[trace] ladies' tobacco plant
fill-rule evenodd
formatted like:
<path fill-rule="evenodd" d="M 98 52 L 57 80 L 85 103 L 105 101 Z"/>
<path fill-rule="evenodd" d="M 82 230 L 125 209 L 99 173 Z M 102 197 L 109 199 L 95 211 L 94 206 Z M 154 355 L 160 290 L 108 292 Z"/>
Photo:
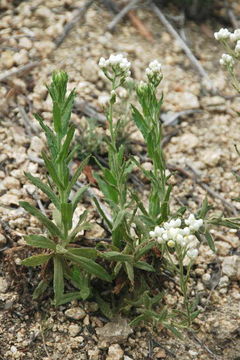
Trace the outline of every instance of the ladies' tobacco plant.
<path fill-rule="evenodd" d="M 23 260 L 22 264 L 28 266 L 33 266 L 53 264 L 53 274 L 42 280 L 39 284 L 34 293 L 34 297 L 37 297 L 45 291 L 51 281 L 53 281 L 54 297 L 55 305 L 59 305 L 77 298 L 85 298 L 89 295 L 90 291 L 89 285 L 90 277 L 96 276 L 105 281 L 111 281 L 111 277 L 104 268 L 94 261 L 97 257 L 97 253 L 95 249 L 80 247 L 72 247 L 71 244 L 74 243 L 77 234 L 88 225 L 86 220 L 87 212 L 85 212 L 80 216 L 76 226 L 73 226 L 73 216 L 77 206 L 87 186 L 83 186 L 72 196 L 73 188 L 89 158 L 85 159 L 72 175 L 70 171 L 70 164 L 74 156 L 77 148 L 71 146 L 74 135 L 75 127 L 70 122 L 71 113 L 75 96 L 74 89 L 67 97 L 67 85 L 68 77 L 66 73 L 62 72 L 53 74 L 51 85 L 47 88 L 53 103 L 52 111 L 53 128 L 49 127 L 40 115 L 35 115 L 46 136 L 48 149 L 48 153 L 42 152 L 45 167 L 48 173 L 47 182 L 42 182 L 39 178 L 26 173 L 27 178 L 38 188 L 45 193 L 54 207 L 52 214 L 54 220 L 51 220 L 47 217 L 39 210 L 27 202 L 21 201 L 20 204 L 24 209 L 39 220 L 46 229 L 46 233 L 39 235 L 29 235 L 25 237 L 27 244 L 37 248 L 44 249 L 43 253 L 35 255 Z M 80 290 L 65 294 L 64 287 L 65 280 L 68 280 L 76 288 Z"/>

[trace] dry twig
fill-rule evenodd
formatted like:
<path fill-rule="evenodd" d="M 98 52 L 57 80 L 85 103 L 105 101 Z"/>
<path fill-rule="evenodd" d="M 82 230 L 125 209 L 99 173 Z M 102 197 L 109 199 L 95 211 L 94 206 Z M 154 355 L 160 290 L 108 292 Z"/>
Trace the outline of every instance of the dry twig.
<path fill-rule="evenodd" d="M 156 15 L 162 23 L 176 40 L 177 40 L 179 44 L 186 54 L 191 62 L 199 73 L 202 78 L 206 79 L 210 85 L 211 81 L 207 73 L 197 59 L 190 49 L 183 40 L 178 33 L 173 27 L 162 12 L 161 11 L 156 5 L 152 3 L 150 6 L 152 10 Z"/>
<path fill-rule="evenodd" d="M 132 23 L 142 36 L 147 40 L 152 43 L 154 41 L 153 36 L 149 30 L 148 30 L 144 24 L 133 10 L 130 10 L 127 14 Z"/>
<path fill-rule="evenodd" d="M 200 186 L 208 192 L 214 199 L 217 198 L 221 201 L 226 208 L 234 214 L 234 216 L 237 216 L 238 213 L 235 207 L 230 203 L 214 190 L 210 188 L 207 184 L 201 181 L 202 180 L 198 178 L 199 175 L 195 169 L 193 169 L 193 167 L 188 164 L 188 166 L 193 173 L 195 175 L 193 175 L 186 170 L 181 168 L 177 166 L 168 164 L 167 166 L 170 170 L 179 172 L 185 176 L 193 180 Z"/>
<path fill-rule="evenodd" d="M 17 69 L 11 70 L 0 75 L 0 81 L 4 81 L 13 76 L 22 74 L 23 73 L 29 72 L 31 70 L 35 67 L 40 65 L 41 61 L 35 61 L 19 67 Z"/>
<path fill-rule="evenodd" d="M 140 0 L 131 0 L 114 18 L 108 25 L 106 30 L 113 31 L 117 24 L 121 21 L 124 16 L 128 14 L 128 12 L 134 8 Z"/>
<path fill-rule="evenodd" d="M 59 47 L 65 39 L 66 37 L 73 28 L 84 16 L 89 8 L 94 2 L 94 0 L 88 0 L 82 7 L 77 10 L 76 14 L 71 21 L 67 23 L 64 27 L 63 32 L 60 36 L 56 38 L 55 43 L 56 47 Z"/>

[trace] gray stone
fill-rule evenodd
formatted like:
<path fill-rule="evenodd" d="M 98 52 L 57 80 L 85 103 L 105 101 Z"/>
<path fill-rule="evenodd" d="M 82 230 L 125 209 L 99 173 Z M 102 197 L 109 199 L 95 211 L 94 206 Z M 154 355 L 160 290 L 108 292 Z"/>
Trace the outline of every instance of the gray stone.
<path fill-rule="evenodd" d="M 65 312 L 65 314 L 67 317 L 75 320 L 79 320 L 83 319 L 86 315 L 85 311 L 79 307 L 75 307 L 73 308 L 67 309 Z"/>
<path fill-rule="evenodd" d="M 128 337 L 133 331 L 129 325 L 128 324 L 127 319 L 122 318 L 118 318 L 108 323 L 103 327 L 101 328 L 97 328 L 96 331 L 97 335 L 100 337 L 100 340 L 103 340 L 111 342 L 111 343 L 116 342 L 120 342 L 125 341 Z"/>
<path fill-rule="evenodd" d="M 222 273 L 227 276 L 228 276 L 229 279 L 234 280 L 240 280 L 240 256 L 236 255 L 232 255 L 234 256 L 228 256 L 224 258 L 222 265 Z"/>

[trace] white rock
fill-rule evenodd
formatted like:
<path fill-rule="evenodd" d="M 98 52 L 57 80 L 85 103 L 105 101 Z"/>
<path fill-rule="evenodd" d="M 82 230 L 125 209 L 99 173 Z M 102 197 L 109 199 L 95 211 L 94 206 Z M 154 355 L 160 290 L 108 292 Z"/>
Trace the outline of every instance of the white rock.
<path fill-rule="evenodd" d="M 231 245 L 228 243 L 224 241 L 216 241 L 215 243 L 218 255 L 223 256 L 225 256 L 229 254 L 229 250 L 231 249 Z"/>
<path fill-rule="evenodd" d="M 23 65 L 27 63 L 28 61 L 28 54 L 26 50 L 25 49 L 21 49 L 21 50 L 13 55 L 13 59 L 16 65 Z"/>
<path fill-rule="evenodd" d="M 197 96 L 190 92 L 176 92 L 172 91 L 167 94 L 165 99 L 167 106 L 168 110 L 177 111 L 179 111 L 191 109 L 198 109 L 200 106 Z"/>
<path fill-rule="evenodd" d="M 8 288 L 8 284 L 5 278 L 1 277 L 0 278 L 0 294 L 3 293 L 5 293 L 6 292 Z"/>
<path fill-rule="evenodd" d="M 98 80 L 98 76 L 99 68 L 95 61 L 91 59 L 90 59 L 83 63 L 82 68 L 82 75 L 86 80 L 91 82 L 95 82 Z"/>
<path fill-rule="evenodd" d="M 133 359 L 126 355 L 124 355 L 124 360 L 133 360 Z"/>
<path fill-rule="evenodd" d="M 5 51 L 3 52 L 2 52 L 0 61 L 1 61 L 2 66 L 6 69 L 10 69 L 13 65 L 14 63 L 13 54 L 9 51 Z"/>
<path fill-rule="evenodd" d="M 25 37 L 21 38 L 20 37 L 19 44 L 20 47 L 25 49 L 28 50 L 32 48 L 32 42 L 29 38 Z"/>
<path fill-rule="evenodd" d="M 43 58 L 47 56 L 47 55 L 51 53 L 55 46 L 53 42 L 44 40 L 46 41 L 41 41 L 35 42 L 34 47 L 35 45 L 35 47 Z"/>
<path fill-rule="evenodd" d="M 216 166 L 220 160 L 222 155 L 222 150 L 218 148 L 214 149 L 208 149 L 202 152 L 200 155 L 201 160 L 207 165 L 207 166 L 212 167 Z"/>
<path fill-rule="evenodd" d="M 99 358 L 99 349 L 94 349 L 92 350 L 88 350 L 88 352 L 89 360 L 98 360 Z"/>
<path fill-rule="evenodd" d="M 31 150 L 34 152 L 38 153 L 39 154 L 43 150 L 44 146 L 44 142 L 39 137 L 35 136 L 33 136 L 31 140 L 30 149 Z"/>
<path fill-rule="evenodd" d="M 2 183 L 6 189 L 15 189 L 20 188 L 20 183 L 16 178 L 9 176 L 7 176 L 2 182 Z"/>
<path fill-rule="evenodd" d="M 85 311 L 79 307 L 76 307 L 68 309 L 65 311 L 65 315 L 69 318 L 77 320 L 83 319 L 86 315 Z"/>
<path fill-rule="evenodd" d="M 125 341 L 132 332 L 132 328 L 128 325 L 128 321 L 122 317 L 108 323 L 101 328 L 96 328 L 96 332 L 100 339 L 101 340 L 109 341 L 111 343 L 116 342 Z"/>
<path fill-rule="evenodd" d="M 75 337 L 79 333 L 81 329 L 79 325 L 75 324 L 71 324 L 68 329 L 68 331 L 70 335 L 70 336 Z"/>
<path fill-rule="evenodd" d="M 184 151 L 188 151 L 192 152 L 192 148 L 193 149 L 199 144 L 199 140 L 197 136 L 193 134 L 189 133 L 186 133 L 184 134 L 178 138 L 179 145 L 182 150 Z"/>
<path fill-rule="evenodd" d="M 107 356 L 106 360 L 121 360 L 123 357 L 124 353 L 119 344 L 114 344 L 110 345 L 108 352 L 108 356 Z"/>
<path fill-rule="evenodd" d="M 222 273 L 232 280 L 240 280 L 240 256 L 236 255 L 231 255 L 233 256 L 228 256 L 224 258 L 222 265 Z"/>

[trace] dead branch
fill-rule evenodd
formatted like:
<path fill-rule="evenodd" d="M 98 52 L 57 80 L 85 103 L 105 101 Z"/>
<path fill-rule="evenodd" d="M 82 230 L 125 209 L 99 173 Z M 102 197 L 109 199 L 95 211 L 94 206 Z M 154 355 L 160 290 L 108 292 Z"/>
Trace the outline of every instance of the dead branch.
<path fill-rule="evenodd" d="M 131 21 L 132 23 L 141 35 L 147 40 L 152 43 L 154 41 L 153 36 L 149 30 L 148 30 L 144 24 L 133 10 L 130 10 L 127 15 Z"/>
<path fill-rule="evenodd" d="M 238 214 L 236 208 L 223 197 L 221 195 L 211 188 L 199 178 L 199 174 L 198 173 L 193 167 L 188 164 L 188 166 L 193 173 L 193 175 L 186 170 L 181 168 L 180 167 L 168 164 L 167 167 L 170 170 L 177 171 L 187 177 L 193 180 L 194 181 L 211 195 L 214 199 L 216 198 L 220 200 L 226 208 L 234 214 L 234 216 L 237 216 Z"/>
<path fill-rule="evenodd" d="M 211 83 L 211 81 L 207 73 L 202 66 L 190 49 L 183 40 L 178 33 L 173 27 L 162 12 L 156 5 L 152 3 L 150 6 L 152 10 L 156 15 L 172 36 L 176 39 L 183 50 L 193 65 L 199 73 L 201 77 L 205 79 L 210 83 Z"/>
<path fill-rule="evenodd" d="M 34 68 L 35 67 L 39 66 L 41 63 L 41 61 L 35 61 L 19 67 L 17 69 L 11 70 L 0 75 L 0 81 L 4 81 L 9 78 L 13 76 L 22 74 L 28 72 Z"/>
<path fill-rule="evenodd" d="M 66 37 L 73 28 L 84 16 L 89 8 L 94 2 L 94 0 L 88 0 L 83 6 L 76 11 L 76 14 L 71 21 L 66 24 L 63 29 L 63 33 L 58 37 L 56 38 L 55 42 L 56 48 L 60 46 L 62 44 Z"/>
<path fill-rule="evenodd" d="M 107 26 L 107 30 L 112 31 L 113 31 L 116 26 L 128 12 L 134 8 L 140 0 L 132 0 L 119 12 Z"/>
<path fill-rule="evenodd" d="M 79 99 L 74 102 L 74 108 L 80 111 L 87 116 L 95 119 L 100 123 L 105 124 L 106 122 L 106 116 L 100 113 L 86 101 L 81 99 Z"/>

